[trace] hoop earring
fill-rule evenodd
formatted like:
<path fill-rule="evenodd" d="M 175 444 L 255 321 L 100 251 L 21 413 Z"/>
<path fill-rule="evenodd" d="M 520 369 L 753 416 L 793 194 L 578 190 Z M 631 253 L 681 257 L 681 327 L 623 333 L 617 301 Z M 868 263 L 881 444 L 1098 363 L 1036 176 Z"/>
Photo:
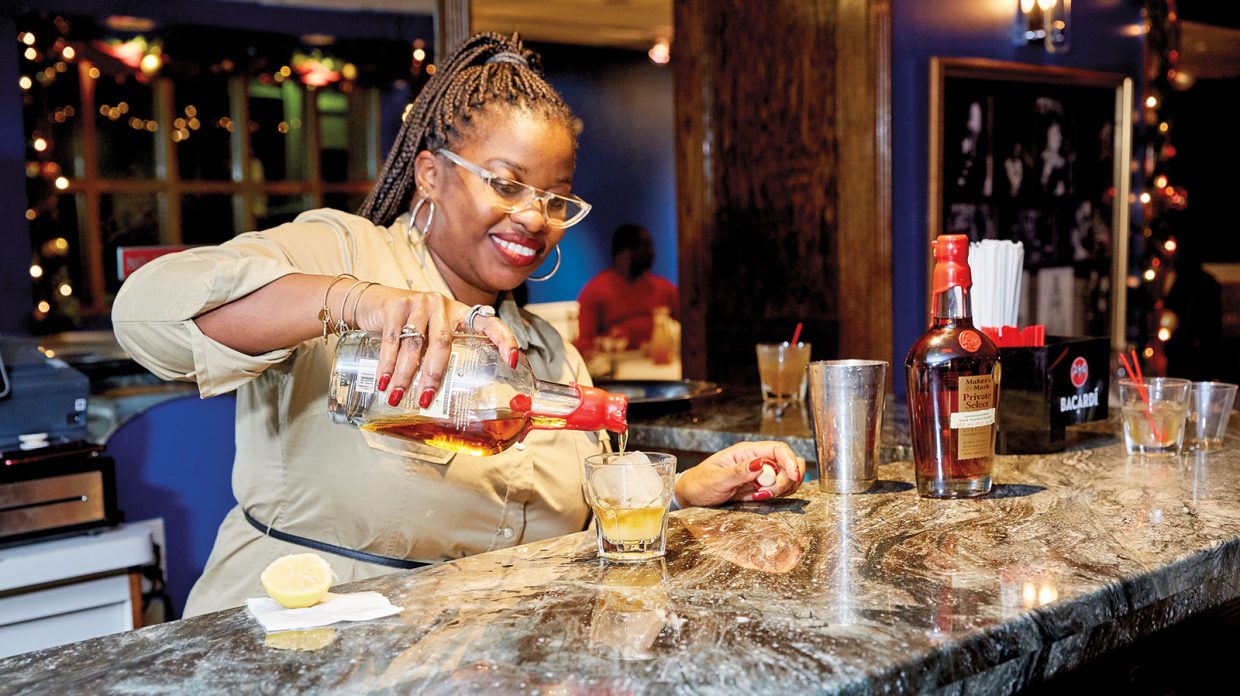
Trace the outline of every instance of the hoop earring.
<path fill-rule="evenodd" d="M 411 215 L 407 232 L 407 237 L 410 244 L 414 243 L 413 234 L 416 230 L 424 244 L 429 235 L 435 212 L 435 203 L 427 196 L 422 196 L 417 202 L 411 211 Z M 427 222 L 424 230 L 418 228 L 416 224 L 416 218 L 423 206 L 429 202 L 430 207 Z"/>
<path fill-rule="evenodd" d="M 552 270 L 544 276 L 538 277 L 529 276 L 525 280 L 536 282 L 541 282 L 546 281 L 553 277 L 560 267 L 562 259 L 560 248 L 559 248 L 558 244 L 553 247 L 556 254 L 556 260 Z"/>

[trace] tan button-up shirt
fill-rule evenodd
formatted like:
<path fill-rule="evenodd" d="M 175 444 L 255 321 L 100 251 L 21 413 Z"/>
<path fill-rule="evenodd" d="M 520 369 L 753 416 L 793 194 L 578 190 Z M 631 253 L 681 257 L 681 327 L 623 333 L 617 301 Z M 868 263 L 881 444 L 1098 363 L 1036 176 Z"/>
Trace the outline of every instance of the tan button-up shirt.
<path fill-rule="evenodd" d="M 327 411 L 327 389 L 336 340 L 315 339 L 260 355 L 246 355 L 210 339 L 199 330 L 192 317 L 242 297 L 289 273 L 348 274 L 386 285 L 453 295 L 432 262 L 408 237 L 408 215 L 400 217 L 390 228 L 378 227 L 363 218 L 332 210 L 315 210 L 272 230 L 245 234 L 216 247 L 201 247 L 163 257 L 143 267 L 126 281 L 113 304 L 113 324 L 119 343 L 139 362 L 164 379 L 195 381 L 203 398 L 237 390 L 236 455 L 232 472 L 232 489 L 239 504 L 224 520 L 204 574 L 191 592 L 185 616 L 241 605 L 245 598 L 264 596 L 258 575 L 275 557 L 308 550 L 264 536 L 243 519 L 241 510 L 282 531 L 339 546 L 395 558 L 436 562 L 582 530 L 589 515 L 582 494 L 582 458 L 604 449 L 597 432 L 531 431 L 524 444 L 488 458 L 460 455 L 331 423 Z M 546 322 L 521 309 L 507 296 L 498 309 L 540 380 L 591 384 L 581 356 Z M 387 573 L 394 569 L 323 553 L 341 582 Z"/>

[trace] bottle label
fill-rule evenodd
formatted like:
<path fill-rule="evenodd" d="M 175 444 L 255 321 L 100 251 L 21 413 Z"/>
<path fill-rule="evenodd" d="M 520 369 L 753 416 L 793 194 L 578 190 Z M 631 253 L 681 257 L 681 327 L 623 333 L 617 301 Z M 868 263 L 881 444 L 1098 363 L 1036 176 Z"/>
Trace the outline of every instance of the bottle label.
<path fill-rule="evenodd" d="M 958 394 L 957 410 L 950 415 L 950 427 L 956 431 L 957 451 L 957 458 L 961 460 L 993 456 L 993 425 L 997 416 L 994 402 L 995 382 L 991 374 L 958 377 Z"/>
<path fill-rule="evenodd" d="M 951 414 L 950 421 L 950 427 L 953 429 L 969 429 L 978 428 L 991 425 L 995 422 L 996 410 L 992 408 L 979 411 L 965 412 L 956 412 Z"/>
<path fill-rule="evenodd" d="M 355 392 L 359 394 L 373 394 L 376 388 L 376 378 L 378 361 L 374 359 L 359 359 L 358 362 L 356 383 L 355 384 Z"/>
<path fill-rule="evenodd" d="M 447 367 L 441 384 L 435 395 L 431 404 L 425 409 L 417 408 L 417 399 L 414 393 L 416 389 L 410 392 L 406 398 L 410 409 L 417 410 L 418 414 L 425 417 L 436 419 L 448 419 L 450 411 L 453 384 L 456 374 L 456 369 L 459 353 L 454 350 L 450 355 Z M 414 380 L 414 386 L 420 377 L 420 369 L 418 375 Z"/>

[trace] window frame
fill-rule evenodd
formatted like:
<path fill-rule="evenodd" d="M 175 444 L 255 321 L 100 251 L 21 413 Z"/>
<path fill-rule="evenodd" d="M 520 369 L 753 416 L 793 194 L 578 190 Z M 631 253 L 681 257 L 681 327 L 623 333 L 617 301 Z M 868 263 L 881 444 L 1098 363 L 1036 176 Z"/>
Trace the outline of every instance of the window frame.
<path fill-rule="evenodd" d="M 186 195 L 228 195 L 233 197 L 233 221 L 236 234 L 255 229 L 254 203 L 262 195 L 301 196 L 309 201 L 307 209 L 323 207 L 326 195 L 365 195 L 372 189 L 380 164 L 380 89 L 372 86 L 354 86 L 354 94 L 364 101 L 364 146 L 355 148 L 358 157 L 365 157 L 366 180 L 326 182 L 321 178 L 322 147 L 317 89 L 296 82 L 296 88 L 303 91 L 305 178 L 280 181 L 256 181 L 249 163 L 251 156 L 251 133 L 245 126 L 230 129 L 231 171 L 229 180 L 182 179 L 176 145 L 170 135 L 175 117 L 176 79 L 162 75 L 152 78 L 151 85 L 155 116 L 160 128 L 155 135 L 155 178 L 106 178 L 99 175 L 99 131 L 93 115 L 98 107 L 95 98 L 95 79 L 89 73 L 94 64 L 84 59 L 75 62 L 79 73 L 79 119 L 75 119 L 75 136 L 80 148 L 81 170 L 58 195 L 80 197 L 77 232 L 81 246 L 81 278 L 89 289 L 90 302 L 81 304 L 81 316 L 109 316 L 112 298 L 107 289 L 105 250 L 100 216 L 102 196 L 113 194 L 155 194 L 159 201 L 159 244 L 182 245 L 183 234 L 182 197 Z M 253 75 L 229 75 L 230 118 L 234 124 L 249 124 L 249 83 Z"/>

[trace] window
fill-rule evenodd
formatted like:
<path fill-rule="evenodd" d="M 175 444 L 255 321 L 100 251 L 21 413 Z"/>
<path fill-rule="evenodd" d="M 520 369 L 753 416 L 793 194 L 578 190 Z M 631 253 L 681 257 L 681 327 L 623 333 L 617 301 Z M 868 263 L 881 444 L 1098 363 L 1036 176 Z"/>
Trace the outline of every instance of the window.
<path fill-rule="evenodd" d="M 178 48 L 158 38 L 76 38 L 70 21 L 19 17 L 19 35 L 27 144 L 28 218 L 35 252 L 31 272 L 36 285 L 35 320 L 107 314 L 120 284 L 118 249 L 135 246 L 217 244 L 245 231 L 268 228 L 294 219 L 299 212 L 321 206 L 355 211 L 373 184 L 380 164 L 380 106 L 416 88 L 420 63 L 410 64 L 411 45 L 393 41 L 386 47 L 367 46 L 369 64 L 356 65 L 318 51 L 306 56 L 285 37 L 253 43 L 277 54 L 210 56 L 211 38 L 202 38 L 180 52 L 194 60 L 177 61 Z"/>

